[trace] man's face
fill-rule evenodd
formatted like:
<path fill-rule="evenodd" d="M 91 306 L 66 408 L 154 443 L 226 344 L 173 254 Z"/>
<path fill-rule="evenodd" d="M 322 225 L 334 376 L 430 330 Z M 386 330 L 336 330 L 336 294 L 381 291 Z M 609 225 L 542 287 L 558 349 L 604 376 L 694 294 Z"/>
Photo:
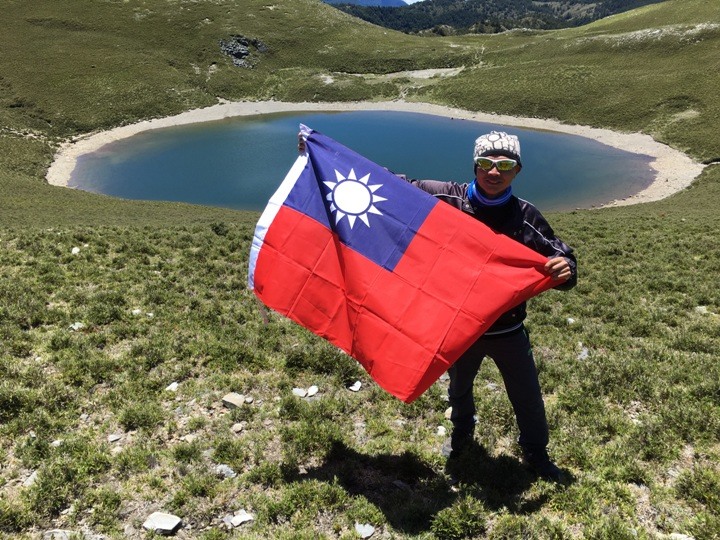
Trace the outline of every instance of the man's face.
<path fill-rule="evenodd" d="M 487 171 L 477 165 L 475 166 L 476 178 L 476 184 L 487 198 L 494 198 L 502 194 L 510 185 L 520 170 L 520 166 L 516 164 L 510 171 L 499 171 L 497 166 L 493 165 L 491 169 Z M 491 160 L 496 161 L 510 159 L 502 155 L 492 155 L 486 157 Z"/>

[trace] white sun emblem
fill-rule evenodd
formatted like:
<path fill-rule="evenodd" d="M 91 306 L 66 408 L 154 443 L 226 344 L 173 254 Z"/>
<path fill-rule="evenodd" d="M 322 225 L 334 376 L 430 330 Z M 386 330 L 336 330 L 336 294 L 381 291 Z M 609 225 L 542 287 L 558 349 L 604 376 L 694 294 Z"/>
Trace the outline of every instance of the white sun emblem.
<path fill-rule="evenodd" d="M 347 217 L 351 230 L 358 218 L 367 226 L 370 227 L 368 213 L 383 215 L 374 205 L 376 202 L 385 201 L 386 199 L 374 193 L 383 184 L 368 185 L 370 173 L 359 179 L 352 168 L 346 178 L 339 171 L 335 170 L 336 182 L 324 181 L 324 184 L 332 191 L 325 197 L 331 202 L 330 210 L 335 213 L 335 220 L 336 224 L 340 222 L 342 218 Z"/>

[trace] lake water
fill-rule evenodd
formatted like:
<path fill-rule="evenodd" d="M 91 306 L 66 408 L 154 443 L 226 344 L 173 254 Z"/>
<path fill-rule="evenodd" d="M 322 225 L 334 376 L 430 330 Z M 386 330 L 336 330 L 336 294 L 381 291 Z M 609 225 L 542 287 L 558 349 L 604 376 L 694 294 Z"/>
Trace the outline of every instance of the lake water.
<path fill-rule="evenodd" d="M 542 211 L 561 211 L 596 206 L 633 195 L 649 185 L 656 174 L 649 166 L 651 157 L 622 151 L 583 137 L 414 113 L 379 111 L 285 113 L 237 118 L 147 131 L 113 143 L 80 158 L 69 182 L 72 187 L 128 199 L 176 201 L 246 210 L 262 210 L 296 159 L 297 131 L 302 122 L 392 171 L 416 178 L 470 182 L 473 177 L 472 151 L 476 137 L 491 130 L 504 130 L 518 135 L 521 142 L 523 169 L 512 185 L 515 194 L 532 202 Z"/>

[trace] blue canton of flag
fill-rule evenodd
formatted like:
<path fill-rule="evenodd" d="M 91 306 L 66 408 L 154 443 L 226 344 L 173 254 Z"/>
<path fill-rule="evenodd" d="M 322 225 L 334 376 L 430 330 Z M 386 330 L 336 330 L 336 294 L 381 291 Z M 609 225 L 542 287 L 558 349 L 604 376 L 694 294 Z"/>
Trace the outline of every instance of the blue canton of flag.
<path fill-rule="evenodd" d="M 318 132 L 309 132 L 313 144 L 323 150 L 310 154 L 308 162 L 286 200 L 286 205 L 313 217 L 335 232 L 341 242 L 386 269 L 393 270 L 433 206 L 438 203 L 437 199 L 412 186 L 391 172 Z M 326 193 L 325 199 L 318 197 L 318 193 Z M 309 130 L 304 125 L 301 129 Z"/>

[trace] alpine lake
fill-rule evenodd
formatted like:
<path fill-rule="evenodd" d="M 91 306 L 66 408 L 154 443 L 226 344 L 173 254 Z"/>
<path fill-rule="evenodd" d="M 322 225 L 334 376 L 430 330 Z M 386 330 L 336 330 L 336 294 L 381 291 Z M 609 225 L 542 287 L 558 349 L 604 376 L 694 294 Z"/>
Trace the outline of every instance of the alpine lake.
<path fill-rule="evenodd" d="M 619 150 L 588 138 L 560 133 L 512 127 L 418 113 L 378 111 L 349 111 L 345 112 L 297 112 L 235 117 L 229 119 L 150 130 L 107 144 L 97 151 L 80 157 L 69 181 L 71 187 L 126 199 L 174 201 L 244 210 L 262 211 L 297 157 L 297 134 L 301 123 L 330 137 L 391 171 L 404 174 L 409 178 L 447 180 L 463 183 L 473 180 L 472 153 L 476 137 L 492 130 L 509 132 L 520 137 L 523 168 L 513 183 L 513 194 L 532 202 L 543 212 L 591 208 L 633 195 L 653 182 L 655 172 L 650 168 L 651 157 Z"/>

